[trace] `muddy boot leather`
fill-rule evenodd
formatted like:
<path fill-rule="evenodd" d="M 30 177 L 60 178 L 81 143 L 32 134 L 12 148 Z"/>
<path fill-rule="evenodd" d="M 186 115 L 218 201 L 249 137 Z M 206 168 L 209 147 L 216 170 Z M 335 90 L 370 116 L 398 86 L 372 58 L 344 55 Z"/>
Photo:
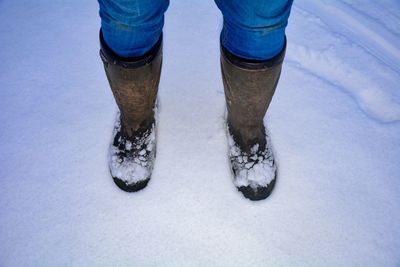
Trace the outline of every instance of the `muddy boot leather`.
<path fill-rule="evenodd" d="M 221 68 L 228 114 L 227 115 L 227 122 L 228 130 L 234 141 L 234 145 L 240 148 L 239 157 L 250 158 L 247 156 L 261 156 L 262 160 L 255 160 L 249 164 L 256 164 L 261 161 L 264 163 L 268 160 L 271 167 L 275 172 L 274 177 L 268 186 L 239 186 L 235 184 L 245 197 L 254 200 L 258 200 L 266 198 L 270 193 L 275 183 L 276 169 L 272 153 L 268 147 L 265 128 L 263 120 L 277 86 L 280 75 L 286 48 L 286 40 L 284 47 L 280 53 L 271 59 L 264 61 L 253 61 L 240 58 L 227 51 L 221 44 Z M 230 154 L 231 165 L 235 179 L 239 176 L 239 172 L 244 169 L 241 158 L 238 163 L 238 157 L 234 156 Z"/>
<path fill-rule="evenodd" d="M 157 94 L 162 62 L 162 36 L 153 48 L 142 57 L 132 59 L 119 57 L 107 46 L 100 31 L 100 42 L 101 46 L 100 55 L 104 64 L 104 68 L 112 91 L 120 111 L 121 119 L 121 134 L 128 138 L 133 136 L 138 132 L 144 131 L 150 127 L 154 121 L 154 107 Z"/>
<path fill-rule="evenodd" d="M 162 62 L 162 34 L 158 41 L 148 53 L 138 58 L 122 58 L 115 54 L 106 44 L 100 30 L 100 43 L 101 45 L 100 54 L 109 83 L 120 112 L 119 117 L 114 128 L 114 140 L 109 149 L 109 164 L 111 174 L 116 184 L 124 191 L 133 192 L 137 191 L 145 187 L 150 179 L 155 155 L 155 139 L 151 139 L 155 134 L 155 125 L 154 110 L 160 77 Z"/>
<path fill-rule="evenodd" d="M 265 136 L 265 130 L 263 120 L 277 86 L 285 53 L 286 44 L 281 52 L 272 59 L 265 61 L 251 61 L 239 58 L 231 53 L 221 46 L 221 67 L 223 80 L 228 113 L 227 121 L 231 133 L 240 147 L 245 151 L 249 152 L 251 147 L 258 143 L 261 150 L 265 148 L 266 143 Z"/>

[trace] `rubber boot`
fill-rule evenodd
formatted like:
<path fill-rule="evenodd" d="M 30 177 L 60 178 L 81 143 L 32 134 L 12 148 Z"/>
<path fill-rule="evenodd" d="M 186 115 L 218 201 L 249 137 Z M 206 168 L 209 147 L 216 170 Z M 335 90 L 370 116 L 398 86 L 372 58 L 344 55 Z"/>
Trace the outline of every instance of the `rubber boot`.
<path fill-rule="evenodd" d="M 101 45 L 100 54 L 109 83 L 119 109 L 119 111 L 114 128 L 113 141 L 110 146 L 108 158 L 110 171 L 115 182 L 122 190 L 130 192 L 138 191 L 146 186 L 150 179 L 153 167 L 156 151 L 155 126 L 155 111 L 156 99 L 160 77 L 162 62 L 162 36 L 152 49 L 142 57 L 138 58 L 122 58 L 115 54 L 106 44 L 100 30 L 100 43 Z"/>
<path fill-rule="evenodd" d="M 228 51 L 221 45 L 221 67 L 227 107 L 227 127 L 229 146 L 229 155 L 231 167 L 233 174 L 233 181 L 238 190 L 242 192 L 245 197 L 254 200 L 259 200 L 264 199 L 269 196 L 275 184 L 276 178 L 276 167 L 269 138 L 267 135 L 263 120 L 277 86 L 281 71 L 282 63 L 285 55 L 286 43 L 281 52 L 273 58 L 265 61 L 252 61 L 237 57 Z"/>

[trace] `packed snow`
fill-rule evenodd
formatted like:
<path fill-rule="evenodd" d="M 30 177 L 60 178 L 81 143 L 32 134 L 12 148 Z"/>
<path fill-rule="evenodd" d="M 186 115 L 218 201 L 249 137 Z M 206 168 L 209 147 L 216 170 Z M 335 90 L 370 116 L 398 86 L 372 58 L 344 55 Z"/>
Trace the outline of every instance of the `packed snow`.
<path fill-rule="evenodd" d="M 230 134 L 227 128 L 228 149 L 229 153 L 228 155 L 231 162 L 233 184 L 237 187 L 244 187 L 249 186 L 253 188 L 266 187 L 276 178 L 276 166 L 274 160 L 270 137 L 266 134 L 267 144 L 266 150 L 260 151 L 259 144 L 255 144 L 251 149 L 249 154 L 243 151 L 234 140 L 233 136 Z"/>
<path fill-rule="evenodd" d="M 225 119 L 225 102 L 219 64 L 219 33 L 222 23 L 220 12 L 212 0 L 173 0 L 166 14 L 163 68 L 158 97 L 157 156 L 152 177 L 146 188 L 138 193 L 122 192 L 113 182 L 107 164 L 107 155 L 117 109 L 99 57 L 98 33 L 100 22 L 96 1 L 63 0 L 2 0 L 0 4 L 0 96 L 0 266 L 326 266 L 400 266 L 400 4 L 398 0 L 369 1 L 355 0 L 295 1 L 287 30 L 288 46 L 280 82 L 266 118 L 278 168 L 277 183 L 271 196 L 263 201 L 253 202 L 243 197 L 233 185 L 229 166 Z"/>
<path fill-rule="evenodd" d="M 113 135 L 108 152 L 108 164 L 111 176 L 124 182 L 128 185 L 132 185 L 149 179 L 153 170 L 156 151 L 156 136 L 155 123 L 153 123 L 151 128 L 147 131 L 139 138 L 135 138 L 135 140 L 123 140 L 120 135 L 117 143 L 125 146 L 122 148 L 114 144 L 114 139 L 121 131 L 121 124 L 120 115 L 119 111 L 117 116 L 116 116 Z M 121 156 L 121 153 L 126 154 L 126 151 L 129 155 Z M 155 115 L 157 111 L 155 108 Z"/>

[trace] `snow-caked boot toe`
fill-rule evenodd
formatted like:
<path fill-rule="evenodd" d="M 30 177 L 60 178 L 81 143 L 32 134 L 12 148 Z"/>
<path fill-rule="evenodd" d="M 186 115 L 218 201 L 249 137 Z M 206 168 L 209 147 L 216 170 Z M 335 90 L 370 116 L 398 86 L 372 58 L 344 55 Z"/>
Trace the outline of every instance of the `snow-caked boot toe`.
<path fill-rule="evenodd" d="M 230 164 L 233 174 L 233 182 L 237 189 L 242 192 L 245 197 L 252 200 L 261 200 L 267 198 L 270 194 L 275 184 L 277 171 L 270 140 L 264 125 L 263 120 L 274 93 L 280 76 L 282 64 L 285 54 L 286 42 L 284 47 L 280 53 L 271 59 L 264 61 L 256 61 L 240 58 L 230 52 L 221 45 L 221 67 L 227 106 L 227 128 Z"/>
<path fill-rule="evenodd" d="M 115 183 L 123 190 L 129 192 L 134 192 L 142 189 L 146 186 L 150 179 L 156 154 L 155 121 L 151 124 L 150 128 L 137 130 L 133 135 L 128 137 L 124 135 L 121 129 L 121 121 L 120 114 L 118 114 L 114 127 L 113 140 L 110 146 L 108 156 L 109 168 Z"/>
<path fill-rule="evenodd" d="M 119 109 L 114 128 L 113 138 L 109 148 L 108 158 L 110 173 L 118 187 L 127 192 L 134 192 L 144 188 L 150 180 L 154 164 L 156 153 L 156 122 L 155 117 L 156 99 L 160 77 L 162 62 L 162 36 L 150 51 L 144 55 L 138 58 L 122 58 L 115 54 L 106 44 L 100 30 L 100 43 L 101 45 L 100 54 L 110 86 Z"/>

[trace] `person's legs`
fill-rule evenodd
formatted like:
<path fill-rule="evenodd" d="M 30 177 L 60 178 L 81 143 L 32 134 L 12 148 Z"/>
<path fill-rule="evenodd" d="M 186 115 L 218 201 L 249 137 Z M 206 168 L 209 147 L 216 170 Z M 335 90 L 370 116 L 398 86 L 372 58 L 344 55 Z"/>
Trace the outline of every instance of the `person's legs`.
<path fill-rule="evenodd" d="M 113 141 L 109 149 L 109 166 L 111 174 L 116 184 L 122 189 L 130 192 L 139 190 L 145 187 L 150 179 L 152 171 L 156 148 L 154 111 L 162 63 L 162 30 L 164 18 L 164 13 L 168 5 L 168 0 L 99 0 L 102 23 L 102 28 L 100 34 L 100 54 L 109 83 L 119 109 L 120 113 L 115 125 Z"/>
<path fill-rule="evenodd" d="M 101 26 L 103 37 L 108 46 L 118 55 L 122 57 L 137 57 L 142 55 L 149 51 L 156 43 L 161 35 L 164 23 L 164 14 L 167 9 L 169 4 L 169 0 L 98 0 L 100 8 Z"/>
<path fill-rule="evenodd" d="M 276 88 L 279 79 L 286 46 L 285 29 L 293 0 L 215 0 L 224 17 L 224 24 L 221 34 L 221 67 L 228 113 L 227 118 L 227 124 L 229 135 L 229 154 L 235 186 L 249 199 L 258 200 L 266 198 L 271 192 L 275 183 L 277 170 L 274 159 L 271 146 L 267 137 L 263 120 Z"/>
<path fill-rule="evenodd" d="M 215 0 L 216 3 L 223 15 L 224 22 L 221 34 L 221 43 L 228 51 L 241 58 L 256 60 L 265 60 L 271 58 L 279 53 L 282 49 L 284 45 L 285 35 L 285 29 L 287 25 L 290 12 L 293 0 Z"/>

